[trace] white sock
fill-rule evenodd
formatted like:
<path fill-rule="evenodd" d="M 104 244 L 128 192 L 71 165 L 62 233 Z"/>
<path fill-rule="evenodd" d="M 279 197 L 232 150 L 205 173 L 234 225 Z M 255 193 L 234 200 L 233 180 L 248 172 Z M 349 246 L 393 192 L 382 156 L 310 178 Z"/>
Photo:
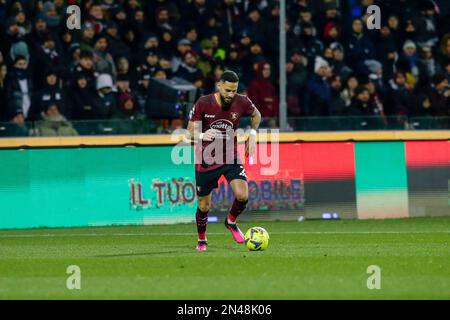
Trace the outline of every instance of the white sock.
<path fill-rule="evenodd" d="M 236 224 L 236 222 L 233 222 L 228 219 L 230 218 L 227 218 L 228 225 L 229 224 Z"/>

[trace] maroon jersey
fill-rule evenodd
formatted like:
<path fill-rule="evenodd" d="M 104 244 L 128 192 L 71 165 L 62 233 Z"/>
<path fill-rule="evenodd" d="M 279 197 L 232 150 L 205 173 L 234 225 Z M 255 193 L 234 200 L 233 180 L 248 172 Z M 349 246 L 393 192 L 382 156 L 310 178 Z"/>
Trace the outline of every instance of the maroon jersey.
<path fill-rule="evenodd" d="M 210 129 L 219 129 L 223 134 L 215 139 L 223 139 L 223 147 L 220 151 L 218 147 L 217 150 L 220 154 L 208 152 L 204 149 L 213 142 L 203 141 L 201 145 L 198 145 L 195 153 L 196 159 L 201 155 L 203 161 L 196 161 L 196 171 L 209 171 L 220 167 L 226 163 L 232 158 L 234 162 L 239 162 L 237 151 L 237 138 L 234 131 L 238 128 L 241 116 L 251 115 L 255 111 L 255 106 L 247 96 L 236 94 L 231 106 L 228 110 L 223 110 L 217 101 L 214 94 L 210 94 L 202 97 L 196 102 L 190 114 L 189 121 L 201 121 L 203 133 Z M 235 143 L 226 143 L 232 139 Z M 221 160 L 219 161 L 213 161 L 213 158 Z"/>

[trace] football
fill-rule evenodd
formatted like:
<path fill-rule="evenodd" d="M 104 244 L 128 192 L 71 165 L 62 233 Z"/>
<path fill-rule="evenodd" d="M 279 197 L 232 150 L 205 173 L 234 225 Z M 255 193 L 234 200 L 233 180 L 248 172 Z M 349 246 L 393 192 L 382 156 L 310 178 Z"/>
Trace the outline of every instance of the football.
<path fill-rule="evenodd" d="M 251 251 L 259 251 L 266 250 L 269 244 L 269 240 L 270 238 L 268 233 L 264 228 L 260 227 L 253 227 L 249 229 L 248 229 L 244 236 L 246 247 Z"/>

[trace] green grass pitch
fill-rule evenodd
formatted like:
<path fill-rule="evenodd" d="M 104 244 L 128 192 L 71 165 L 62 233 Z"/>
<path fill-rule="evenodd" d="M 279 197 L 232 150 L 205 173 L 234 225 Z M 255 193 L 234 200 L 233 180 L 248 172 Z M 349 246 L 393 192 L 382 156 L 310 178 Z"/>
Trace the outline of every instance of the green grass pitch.
<path fill-rule="evenodd" d="M 268 250 L 261 252 L 250 252 L 245 247 L 235 244 L 222 223 L 208 225 L 208 252 L 195 252 L 196 236 L 195 225 L 129 226 L 121 227 L 19 230 L 0 230 L 0 299 L 231 299 L 450 299 L 450 218 L 412 218 L 410 219 L 370 221 L 357 220 L 241 223 L 242 230 L 258 225 L 267 229 L 271 237 Z M 81 271 L 81 290 L 69 290 L 66 286 L 68 265 L 78 265 Z M 366 270 L 371 264 L 381 267 L 381 289 L 368 290 L 367 285 L 369 275 Z"/>

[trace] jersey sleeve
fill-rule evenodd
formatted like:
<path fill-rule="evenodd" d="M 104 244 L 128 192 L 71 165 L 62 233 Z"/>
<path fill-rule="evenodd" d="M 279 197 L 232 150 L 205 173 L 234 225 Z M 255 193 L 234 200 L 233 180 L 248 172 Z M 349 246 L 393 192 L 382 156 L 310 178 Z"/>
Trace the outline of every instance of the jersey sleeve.
<path fill-rule="evenodd" d="M 247 97 L 245 99 L 244 115 L 250 115 L 254 112 L 256 108 L 253 102 Z"/>
<path fill-rule="evenodd" d="M 197 101 L 194 105 L 190 112 L 189 117 L 189 121 L 202 121 L 203 111 L 202 105 L 200 101 Z"/>

